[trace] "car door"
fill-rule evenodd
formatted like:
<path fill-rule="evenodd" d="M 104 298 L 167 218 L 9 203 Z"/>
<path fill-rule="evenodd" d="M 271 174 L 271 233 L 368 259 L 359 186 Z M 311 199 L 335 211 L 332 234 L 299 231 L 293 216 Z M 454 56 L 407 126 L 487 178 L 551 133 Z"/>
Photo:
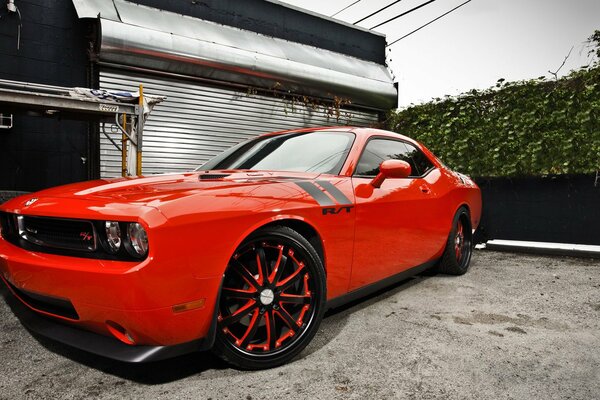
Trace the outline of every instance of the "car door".
<path fill-rule="evenodd" d="M 374 137 L 368 141 L 359 160 L 352 178 L 356 201 L 356 220 L 354 254 L 350 290 L 362 287 L 428 261 L 433 257 L 440 247 L 443 234 L 435 222 L 442 212 L 437 201 L 436 182 L 440 177 L 440 173 L 423 153 L 413 145 L 402 141 L 384 137 Z M 398 159 L 408 162 L 411 166 L 411 175 L 407 178 L 387 178 L 379 188 L 374 188 L 370 183 L 379 171 L 380 162 L 389 159 Z"/>

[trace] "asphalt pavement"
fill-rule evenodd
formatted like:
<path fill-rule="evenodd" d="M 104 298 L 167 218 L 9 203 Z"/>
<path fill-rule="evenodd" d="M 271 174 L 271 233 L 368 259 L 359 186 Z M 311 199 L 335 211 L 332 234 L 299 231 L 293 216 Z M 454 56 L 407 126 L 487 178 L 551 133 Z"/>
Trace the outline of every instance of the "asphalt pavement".
<path fill-rule="evenodd" d="M 32 335 L 21 325 L 4 300 L 0 298 L 0 399 L 139 399 L 358 399 L 600 399 L 600 260 L 551 256 L 528 255 L 478 250 L 474 255 L 471 270 L 464 276 L 425 275 L 412 278 L 366 299 L 328 313 L 317 336 L 305 351 L 292 363 L 272 370 L 249 372 L 232 369 L 208 352 L 145 365 L 129 365 L 90 355 Z M 0 291 L 4 297 L 9 296 L 3 287 Z"/>

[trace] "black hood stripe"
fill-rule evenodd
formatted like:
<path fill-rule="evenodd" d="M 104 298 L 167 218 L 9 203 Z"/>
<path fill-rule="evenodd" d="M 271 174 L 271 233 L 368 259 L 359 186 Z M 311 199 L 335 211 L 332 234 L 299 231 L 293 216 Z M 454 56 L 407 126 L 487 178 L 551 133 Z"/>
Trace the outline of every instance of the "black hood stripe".
<path fill-rule="evenodd" d="M 329 181 L 317 181 L 315 182 L 324 189 L 341 205 L 351 205 L 352 201 L 345 196 L 342 192 Z"/>
<path fill-rule="evenodd" d="M 332 199 L 328 197 L 325 193 L 311 182 L 303 181 L 295 182 L 298 186 L 306 192 L 321 206 L 331 206 L 335 205 Z"/>

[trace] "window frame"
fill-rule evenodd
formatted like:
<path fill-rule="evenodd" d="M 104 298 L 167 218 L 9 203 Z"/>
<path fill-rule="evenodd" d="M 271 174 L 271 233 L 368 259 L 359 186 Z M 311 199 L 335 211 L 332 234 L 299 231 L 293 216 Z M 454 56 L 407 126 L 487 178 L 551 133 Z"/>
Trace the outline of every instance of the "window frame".
<path fill-rule="evenodd" d="M 410 176 L 403 179 L 421 179 L 425 177 L 430 173 L 437 168 L 436 164 L 431 160 L 424 151 L 414 144 L 400 138 L 392 138 L 387 136 L 375 135 L 368 138 L 363 147 L 357 160 L 356 165 L 352 173 L 351 177 L 372 179 L 376 176 L 368 175 L 357 175 L 356 171 L 359 165 L 361 159 L 367 147 L 372 140 L 380 139 L 398 142 L 414 147 L 423 154 L 428 161 L 432 164 L 432 167 L 427 170 L 424 174 L 417 176 Z"/>

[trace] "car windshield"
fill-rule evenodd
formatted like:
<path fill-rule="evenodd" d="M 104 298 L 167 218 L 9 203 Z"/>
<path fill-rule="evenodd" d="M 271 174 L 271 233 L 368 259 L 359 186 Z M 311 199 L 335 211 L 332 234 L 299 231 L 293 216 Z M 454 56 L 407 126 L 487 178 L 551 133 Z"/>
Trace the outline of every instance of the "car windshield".
<path fill-rule="evenodd" d="M 306 172 L 338 174 L 346 158 L 354 140 L 354 134 L 347 132 L 316 131 L 312 132 L 291 133 L 272 136 L 263 136 L 246 141 L 239 144 L 212 159 L 196 170 L 234 169 L 263 170 Z"/>

